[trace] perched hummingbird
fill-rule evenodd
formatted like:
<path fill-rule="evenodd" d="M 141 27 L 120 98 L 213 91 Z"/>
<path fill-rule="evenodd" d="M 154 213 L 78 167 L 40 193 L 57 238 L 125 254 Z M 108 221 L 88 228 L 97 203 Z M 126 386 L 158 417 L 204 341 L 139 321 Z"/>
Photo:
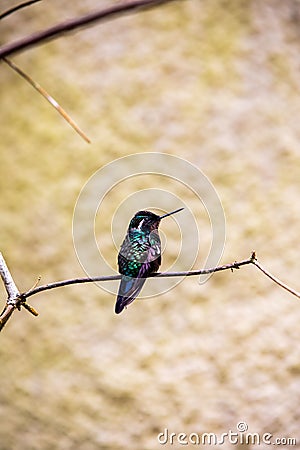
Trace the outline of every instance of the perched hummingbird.
<path fill-rule="evenodd" d="M 176 213 L 185 208 L 181 208 L 172 212 L 159 216 L 149 211 L 138 211 L 131 220 L 127 232 L 126 236 L 121 246 L 118 256 L 118 260 L 119 272 L 122 276 L 119 288 L 115 309 L 116 314 L 120 314 L 126 306 L 133 302 L 141 290 L 149 274 L 156 272 L 161 264 L 161 241 L 158 233 L 158 229 L 161 219 Z"/>

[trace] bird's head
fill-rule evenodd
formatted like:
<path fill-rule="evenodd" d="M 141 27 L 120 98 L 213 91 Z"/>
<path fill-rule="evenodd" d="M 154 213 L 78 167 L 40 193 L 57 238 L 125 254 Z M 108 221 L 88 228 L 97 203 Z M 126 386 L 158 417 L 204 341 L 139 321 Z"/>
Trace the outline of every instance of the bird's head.
<path fill-rule="evenodd" d="M 150 230 L 151 231 L 157 229 L 158 229 L 161 219 L 173 214 L 174 214 L 182 210 L 184 208 L 181 208 L 176 210 L 169 213 L 167 213 L 161 216 L 159 216 L 149 211 L 138 211 L 130 221 L 129 230 L 133 229 L 137 229 L 145 232 Z"/>

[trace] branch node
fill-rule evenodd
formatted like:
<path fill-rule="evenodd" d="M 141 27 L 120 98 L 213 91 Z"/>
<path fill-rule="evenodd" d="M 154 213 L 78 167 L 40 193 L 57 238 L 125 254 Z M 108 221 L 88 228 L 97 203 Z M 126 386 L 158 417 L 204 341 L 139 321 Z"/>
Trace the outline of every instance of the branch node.
<path fill-rule="evenodd" d="M 6 304 L 14 307 L 18 307 L 17 303 L 18 297 L 14 298 L 8 298 Z"/>
<path fill-rule="evenodd" d="M 252 262 L 255 261 L 257 261 L 256 253 L 257 252 L 253 251 L 250 258 Z"/>
<path fill-rule="evenodd" d="M 20 312 L 21 308 L 22 307 L 23 307 L 33 315 L 36 316 L 40 315 L 39 314 L 33 307 L 26 302 L 26 295 L 25 293 L 21 293 L 18 298 L 19 301 L 18 302 L 16 305 L 17 308 Z"/>
<path fill-rule="evenodd" d="M 238 262 L 236 261 L 234 261 L 234 263 L 232 267 L 231 268 L 231 272 L 234 272 L 234 269 L 240 269 L 240 266 Z"/>

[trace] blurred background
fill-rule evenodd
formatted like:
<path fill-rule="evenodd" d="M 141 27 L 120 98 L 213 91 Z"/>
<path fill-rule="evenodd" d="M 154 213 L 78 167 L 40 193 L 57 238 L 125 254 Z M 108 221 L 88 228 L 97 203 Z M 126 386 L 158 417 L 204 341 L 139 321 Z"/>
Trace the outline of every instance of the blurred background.
<path fill-rule="evenodd" d="M 198 167 L 216 188 L 226 216 L 226 242 L 221 263 L 248 258 L 255 249 L 261 264 L 295 289 L 299 280 L 299 230 L 300 4 L 295 0 L 226 0 L 186 0 L 84 29 L 10 58 L 42 85 L 66 110 L 93 141 L 88 146 L 41 96 L 3 62 L 0 69 L 1 249 L 21 292 L 30 288 L 41 274 L 41 284 L 85 275 L 73 249 L 72 220 L 76 200 L 86 182 L 97 171 L 115 159 L 136 153 L 162 152 L 183 158 Z M 31 298 L 31 302 L 40 314 L 38 318 L 17 310 L 1 334 L 0 357 L 0 450 L 70 449 L 91 450 L 143 449 L 150 450 L 162 448 L 156 437 L 166 428 L 172 433 L 225 433 L 245 420 L 249 432 L 271 433 L 276 437 L 295 437 L 299 445 L 300 395 L 300 301 L 262 275 L 255 267 L 247 266 L 238 271 L 216 274 L 203 285 L 192 276 L 162 295 L 136 301 L 118 317 L 114 313 L 115 296 L 92 284 L 56 289 Z M 167 188 L 191 209 L 199 230 L 200 248 L 194 268 L 202 266 L 210 241 L 210 224 L 202 204 L 184 185 L 149 176 L 140 180 L 138 176 L 112 192 L 97 223 L 97 234 L 114 274 L 118 249 L 111 239 L 111 220 L 124 199 L 143 188 Z M 2 44 L 113 2 L 45 0 L 3 19 L 0 24 Z M 161 270 L 170 267 L 178 251 L 178 228 L 172 219 L 161 226 L 168 240 Z M 120 218 L 121 241 L 133 212 L 141 208 L 133 204 Z M 19 2 L 0 0 L 0 13 Z M 1 299 L 4 306 L 6 294 L 1 284 Z M 148 281 L 149 294 L 156 283 Z M 164 448 L 182 448 L 168 443 Z M 268 446 L 248 445 L 254 449 Z"/>

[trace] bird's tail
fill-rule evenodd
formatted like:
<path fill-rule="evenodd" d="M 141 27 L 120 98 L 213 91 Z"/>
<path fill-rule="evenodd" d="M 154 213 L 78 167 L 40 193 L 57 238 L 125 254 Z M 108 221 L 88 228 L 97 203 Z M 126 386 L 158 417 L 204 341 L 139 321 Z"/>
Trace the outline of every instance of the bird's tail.
<path fill-rule="evenodd" d="M 141 290 L 147 278 L 133 278 L 126 276 L 122 276 L 119 289 L 116 303 L 115 308 L 115 313 L 117 314 L 121 313 L 126 306 L 133 302 Z"/>

